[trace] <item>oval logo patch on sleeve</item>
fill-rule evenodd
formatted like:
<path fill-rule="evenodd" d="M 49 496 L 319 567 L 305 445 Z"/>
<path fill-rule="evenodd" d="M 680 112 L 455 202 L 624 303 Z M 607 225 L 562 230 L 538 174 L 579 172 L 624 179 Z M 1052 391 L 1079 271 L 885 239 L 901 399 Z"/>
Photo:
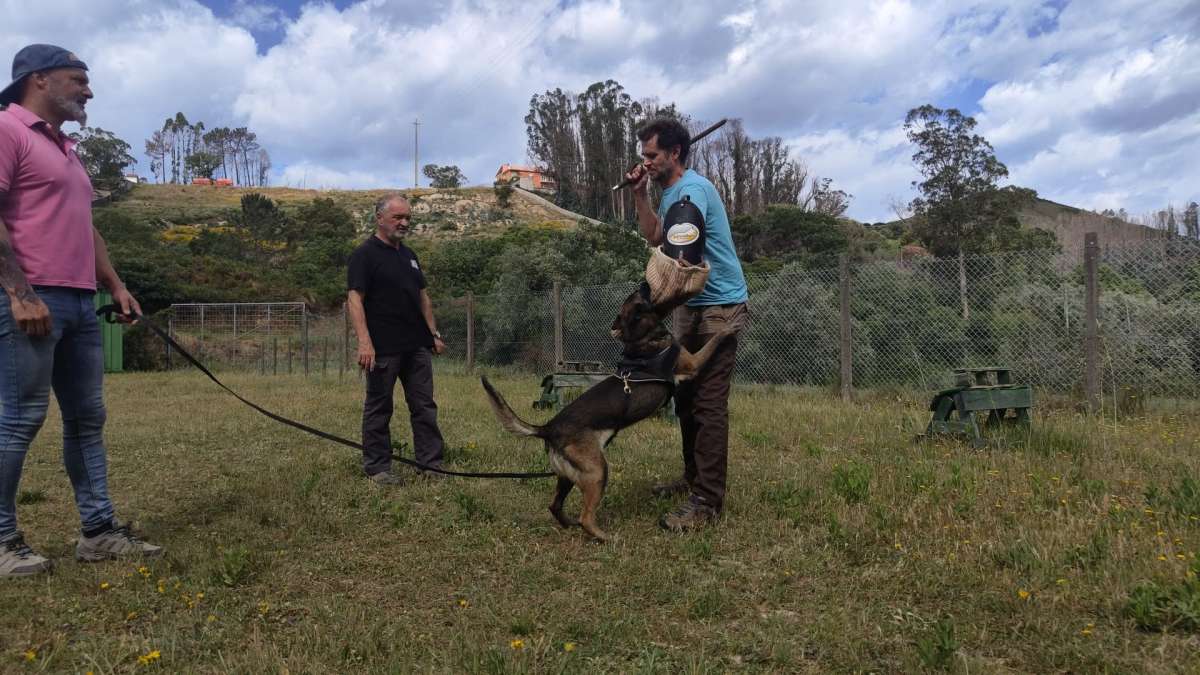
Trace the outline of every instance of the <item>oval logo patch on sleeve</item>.
<path fill-rule="evenodd" d="M 699 230 L 694 224 L 685 222 L 672 225 L 667 232 L 666 238 L 669 243 L 678 246 L 685 246 L 698 240 L 700 234 Z"/>

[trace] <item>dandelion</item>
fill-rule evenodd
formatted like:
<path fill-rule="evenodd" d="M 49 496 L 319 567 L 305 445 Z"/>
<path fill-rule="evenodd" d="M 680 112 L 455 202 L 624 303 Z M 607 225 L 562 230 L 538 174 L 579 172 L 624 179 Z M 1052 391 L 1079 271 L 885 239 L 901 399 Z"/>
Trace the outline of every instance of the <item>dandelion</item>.
<path fill-rule="evenodd" d="M 196 601 L 202 600 L 205 596 L 204 592 L 197 592 L 195 596 Z"/>
<path fill-rule="evenodd" d="M 575 642 L 566 642 L 563 646 L 564 652 L 571 652 L 575 650 L 576 646 Z"/>
<path fill-rule="evenodd" d="M 208 615 L 208 616 L 206 620 L 208 623 L 212 623 L 216 621 L 218 617 L 212 614 Z"/>
<path fill-rule="evenodd" d="M 138 567 L 137 572 L 144 578 L 149 578 L 150 574 L 150 569 L 146 566 L 142 566 Z"/>
<path fill-rule="evenodd" d="M 1017 595 L 1022 600 L 1027 600 L 1030 596 L 1030 592 L 1023 589 L 1019 589 Z"/>
<path fill-rule="evenodd" d="M 34 662 L 37 658 L 37 653 L 34 649 L 29 649 L 24 652 L 24 658 L 26 662 Z"/>
<path fill-rule="evenodd" d="M 510 648 L 514 650 L 520 650 L 524 648 L 524 644 L 523 640 L 519 639 L 515 639 L 510 641 Z"/>
<path fill-rule="evenodd" d="M 1176 553 L 1178 554 L 1175 554 L 1176 559 L 1181 560 L 1185 560 L 1186 556 L 1185 555 L 1181 553 Z"/>
<path fill-rule="evenodd" d="M 470 605 L 468 600 L 464 598 L 460 598 L 458 601 L 458 606 L 462 608 L 466 608 Z"/>
<path fill-rule="evenodd" d="M 258 612 L 262 615 L 267 614 L 270 608 L 269 604 L 265 601 L 261 601 L 258 605 Z"/>
<path fill-rule="evenodd" d="M 1161 561 L 1166 561 L 1167 559 L 1168 558 L 1164 555 L 1166 554 L 1161 554 L 1158 556 L 1158 560 Z"/>
<path fill-rule="evenodd" d="M 1089 623 L 1081 630 L 1081 634 L 1085 636 L 1093 634 L 1094 623 Z"/>
<path fill-rule="evenodd" d="M 99 586 L 100 590 L 108 590 L 110 587 L 110 583 L 108 582 L 102 582 Z"/>
<path fill-rule="evenodd" d="M 138 662 L 142 665 L 148 665 L 161 657 L 161 654 L 159 650 L 152 650 L 146 654 L 138 657 Z"/>
<path fill-rule="evenodd" d="M 157 590 L 159 594 L 165 593 L 165 588 L 166 580 L 160 578 L 157 582 Z"/>

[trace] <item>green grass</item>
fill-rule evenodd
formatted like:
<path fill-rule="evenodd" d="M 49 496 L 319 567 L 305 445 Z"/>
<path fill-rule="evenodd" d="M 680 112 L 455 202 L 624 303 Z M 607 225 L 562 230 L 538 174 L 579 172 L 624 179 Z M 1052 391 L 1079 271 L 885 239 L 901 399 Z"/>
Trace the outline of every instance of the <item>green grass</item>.
<path fill-rule="evenodd" d="M 666 673 L 875 671 L 1028 672 L 1073 671 L 1171 672 L 1197 670 L 1197 488 L 1200 424 L 1186 416 L 1094 421 L 1069 410 L 1037 409 L 1032 434 L 1011 433 L 983 451 L 949 441 L 913 443 L 928 414 L 921 402 L 867 396 L 850 406 L 819 393 L 776 387 L 739 387 L 733 398 L 729 496 L 725 518 L 711 530 L 684 536 L 662 533 L 655 522 L 674 502 L 650 497 L 649 486 L 679 472 L 677 429 L 655 418 L 622 433 L 607 451 L 612 475 L 600 522 L 617 541 L 601 545 L 554 526 L 547 510 L 554 481 L 444 480 L 383 491 L 360 477 L 355 452 L 275 424 L 240 404 L 195 373 L 115 375 L 107 378 L 111 487 L 121 516 L 135 520 L 148 538 L 169 548 L 162 560 L 82 565 L 70 557 L 78 519 L 60 458 L 56 411 L 27 458 L 18 514 L 29 543 L 58 564 L 53 576 L 5 583 L 0 611 L 0 672 L 469 672 Z M 444 363 L 437 380 L 442 424 L 454 466 L 472 470 L 545 470 L 542 446 L 501 432 L 475 379 Z M 359 425 L 361 384 L 357 379 L 230 376 L 234 388 L 282 413 L 353 438 Z M 493 381 L 528 420 L 549 416 L 528 406 L 538 394 L 537 377 L 500 372 Z M 396 440 L 407 440 L 406 422 L 394 422 Z"/>

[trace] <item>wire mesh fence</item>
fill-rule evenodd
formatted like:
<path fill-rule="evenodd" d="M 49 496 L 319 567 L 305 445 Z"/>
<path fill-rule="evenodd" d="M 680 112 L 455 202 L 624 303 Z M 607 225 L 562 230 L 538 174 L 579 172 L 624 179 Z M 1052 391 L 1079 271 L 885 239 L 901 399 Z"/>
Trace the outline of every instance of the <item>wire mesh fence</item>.
<path fill-rule="evenodd" d="M 1099 299 L 1093 304 L 1100 340 L 1090 358 L 1087 348 L 1087 276 L 1083 255 L 1035 251 L 946 259 L 930 257 L 847 266 L 845 286 L 839 269 L 811 270 L 796 266 L 749 277 L 751 324 L 739 340 L 739 381 L 837 387 L 844 359 L 848 359 L 855 389 L 893 388 L 927 391 L 950 385 L 955 367 L 1011 367 L 1015 381 L 1032 384 L 1040 390 L 1083 398 L 1089 358 L 1096 363 L 1103 397 L 1114 405 L 1139 407 L 1147 399 L 1200 401 L 1200 241 L 1175 239 L 1097 250 L 1094 278 Z M 630 283 L 548 289 L 501 288 L 490 294 L 436 301 L 438 323 L 447 345 L 447 358 L 472 365 L 507 366 L 545 374 L 560 361 L 596 362 L 608 368 L 618 359 L 620 345 L 610 337 L 611 324 L 623 299 L 637 287 Z M 300 303 L 174 305 L 171 331 L 182 344 L 219 367 L 263 373 L 343 373 L 353 368 L 356 341 L 343 309 L 324 316 L 311 314 Z M 849 333 L 842 330 L 843 303 L 848 314 Z"/>

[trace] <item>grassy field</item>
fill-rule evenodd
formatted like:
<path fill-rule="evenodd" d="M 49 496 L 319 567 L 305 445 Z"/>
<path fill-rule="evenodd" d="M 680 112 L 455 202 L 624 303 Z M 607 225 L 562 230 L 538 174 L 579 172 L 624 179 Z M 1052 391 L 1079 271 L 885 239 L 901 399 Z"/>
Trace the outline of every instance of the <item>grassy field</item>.
<path fill-rule="evenodd" d="M 1200 585 L 1195 578 L 1200 508 L 1200 425 L 1193 418 L 1161 416 L 1114 422 L 1039 408 L 1032 435 L 1003 438 L 984 451 L 949 442 L 913 443 L 928 416 L 922 402 L 879 395 L 848 406 L 822 393 L 780 388 L 740 387 L 733 400 L 730 496 L 724 521 L 708 531 L 680 536 L 660 532 L 655 521 L 673 503 L 648 496 L 651 483 L 678 472 L 677 430 L 655 419 L 622 433 L 608 450 L 612 478 L 600 521 L 616 542 L 592 544 L 578 531 L 559 531 L 546 511 L 553 481 L 420 480 L 388 492 L 361 478 L 354 452 L 277 425 L 239 404 L 195 373 L 112 375 L 107 381 L 112 489 L 121 515 L 136 520 L 148 538 L 169 548 L 162 560 L 81 565 L 71 558 L 77 516 L 58 452 L 56 412 L 28 457 L 18 512 L 29 543 L 58 562 L 53 576 L 5 583 L 0 608 L 0 672 L 485 672 L 791 672 L 947 670 L 961 672 L 1173 672 L 1199 669 Z M 503 434 L 492 417 L 476 379 L 447 366 L 438 373 L 438 398 L 452 466 L 477 470 L 544 470 L 541 446 Z M 355 437 L 362 397 L 358 380 L 232 377 L 232 385 L 270 408 Z M 536 378 L 500 373 L 495 383 L 532 420 Z"/>

